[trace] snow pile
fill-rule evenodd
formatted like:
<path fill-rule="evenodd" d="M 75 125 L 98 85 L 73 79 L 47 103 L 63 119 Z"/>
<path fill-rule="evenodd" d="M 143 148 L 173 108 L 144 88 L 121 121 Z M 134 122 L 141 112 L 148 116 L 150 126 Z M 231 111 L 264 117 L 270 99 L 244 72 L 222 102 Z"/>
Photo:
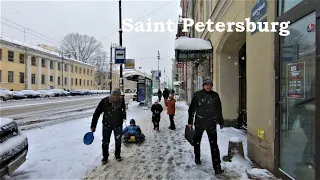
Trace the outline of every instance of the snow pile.
<path fill-rule="evenodd" d="M 263 180 L 272 179 L 276 179 L 268 170 L 264 169 L 253 168 L 253 169 L 248 170 L 247 173 L 250 179 Z"/>
<path fill-rule="evenodd" d="M 175 50 L 208 50 L 212 49 L 212 47 L 210 41 L 198 38 L 179 38 L 175 40 L 174 47 Z"/>
<path fill-rule="evenodd" d="M 8 118 L 0 117 L 0 125 L 1 127 L 6 125 L 14 121 L 12 120 L 14 119 Z"/>
<path fill-rule="evenodd" d="M 229 142 L 238 143 L 242 142 L 242 140 L 238 137 L 233 137 L 229 139 Z"/>

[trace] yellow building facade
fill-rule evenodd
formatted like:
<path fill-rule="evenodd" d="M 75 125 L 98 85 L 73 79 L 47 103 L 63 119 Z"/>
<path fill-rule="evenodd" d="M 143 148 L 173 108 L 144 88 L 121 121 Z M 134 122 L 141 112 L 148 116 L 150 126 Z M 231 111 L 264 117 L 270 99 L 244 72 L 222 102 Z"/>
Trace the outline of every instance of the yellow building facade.
<path fill-rule="evenodd" d="M 44 49 L 40 47 L 29 45 L 18 41 L 8 40 L 0 37 L 0 87 L 9 89 L 18 90 L 31 89 L 35 90 L 42 89 L 67 89 L 71 90 L 80 89 L 96 89 L 96 84 L 94 80 L 95 74 L 95 66 L 88 64 L 69 58 L 63 58 L 58 53 Z"/>
<path fill-rule="evenodd" d="M 258 10 L 261 15 L 256 22 L 291 22 L 288 28 L 292 33 L 287 36 L 279 36 L 279 32 L 220 32 L 216 31 L 212 32 L 205 30 L 201 32 L 196 32 L 194 37 L 204 39 L 211 42 L 213 50 L 211 61 L 214 90 L 219 93 L 222 102 L 224 119 L 229 120 L 236 120 L 239 116 L 239 111 L 245 110 L 247 115 L 248 157 L 261 167 L 265 168 L 286 179 L 315 179 L 320 178 L 319 161 L 314 160 L 319 156 L 320 147 L 316 143 L 319 139 L 320 130 L 319 121 L 319 111 L 308 109 L 307 105 L 311 107 L 319 106 L 319 99 L 316 104 L 315 97 L 320 95 L 315 90 L 320 77 L 316 74 L 320 69 L 316 63 L 319 59 L 319 31 L 319 1 L 297 1 L 283 0 L 279 1 L 267 0 L 232 0 L 228 1 L 216 0 L 208 1 L 194 1 L 192 11 L 195 22 L 206 22 L 209 18 L 213 23 L 222 22 L 226 24 L 230 22 L 245 22 L 245 18 L 253 18 Z M 293 78 L 293 69 L 299 69 L 294 73 L 302 73 L 298 76 Z M 295 104 L 306 103 L 299 109 Z"/>

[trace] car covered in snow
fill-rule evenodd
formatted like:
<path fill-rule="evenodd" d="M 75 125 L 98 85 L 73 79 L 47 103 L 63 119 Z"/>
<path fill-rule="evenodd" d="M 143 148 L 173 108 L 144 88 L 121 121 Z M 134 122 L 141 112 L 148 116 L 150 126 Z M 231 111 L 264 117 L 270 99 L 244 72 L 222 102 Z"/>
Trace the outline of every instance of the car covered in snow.
<path fill-rule="evenodd" d="M 23 94 L 26 96 L 28 97 L 26 98 L 35 98 L 33 99 L 38 98 L 42 97 L 41 96 L 39 92 L 32 90 L 23 90 L 19 92 Z"/>
<path fill-rule="evenodd" d="M 6 118 L 0 117 L 0 172 L 0 178 L 6 175 L 10 175 L 9 176 L 25 162 L 28 150 L 28 141 L 27 137 L 21 130 L 16 122 L 9 118 Z"/>

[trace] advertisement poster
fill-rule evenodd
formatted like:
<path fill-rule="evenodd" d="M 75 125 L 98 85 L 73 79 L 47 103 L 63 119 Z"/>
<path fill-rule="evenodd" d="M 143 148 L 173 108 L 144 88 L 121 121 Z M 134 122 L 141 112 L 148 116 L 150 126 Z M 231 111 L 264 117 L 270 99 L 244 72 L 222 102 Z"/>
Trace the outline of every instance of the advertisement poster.
<path fill-rule="evenodd" d="M 305 64 L 304 62 L 301 62 L 297 63 L 287 64 L 287 77 L 288 83 L 287 81 L 288 98 L 292 98 L 303 99 L 305 98 Z"/>
<path fill-rule="evenodd" d="M 126 59 L 125 62 L 125 69 L 135 69 L 135 59 Z"/>
<path fill-rule="evenodd" d="M 145 94 L 146 96 L 145 89 L 145 84 L 137 84 L 138 88 L 137 94 L 138 92 L 137 97 L 137 101 L 140 102 L 145 100 Z"/>

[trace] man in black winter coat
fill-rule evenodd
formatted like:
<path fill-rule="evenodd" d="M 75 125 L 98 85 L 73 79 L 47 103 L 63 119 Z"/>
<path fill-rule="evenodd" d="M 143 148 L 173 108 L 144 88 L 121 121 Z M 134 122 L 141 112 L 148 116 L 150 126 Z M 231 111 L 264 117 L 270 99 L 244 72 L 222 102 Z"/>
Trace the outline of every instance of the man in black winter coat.
<path fill-rule="evenodd" d="M 206 78 L 203 82 L 203 90 L 194 93 L 188 112 L 189 112 L 188 126 L 192 129 L 193 123 L 193 119 L 195 115 L 195 123 L 194 121 L 195 129 L 194 145 L 195 161 L 196 164 L 201 164 L 200 157 L 200 149 L 201 139 L 204 131 L 206 131 L 209 139 L 210 144 L 211 152 L 213 167 L 215 171 L 215 174 L 220 174 L 224 172 L 221 169 L 221 163 L 219 150 L 217 142 L 217 138 L 216 125 L 219 124 L 221 129 L 222 129 L 224 125 L 221 102 L 219 95 L 216 92 L 212 91 L 213 82 L 210 78 Z"/>
<path fill-rule="evenodd" d="M 158 101 L 154 101 L 156 102 L 151 106 L 152 116 L 152 121 L 154 125 L 154 130 L 160 131 L 159 130 L 159 124 L 161 117 L 161 113 L 163 110 L 163 108 L 161 104 L 160 105 Z"/>
<path fill-rule="evenodd" d="M 110 96 L 105 98 L 101 100 L 93 115 L 91 126 L 91 132 L 95 132 L 96 127 L 99 117 L 103 112 L 103 129 L 102 136 L 103 134 L 102 146 L 103 158 L 101 163 L 106 164 L 108 159 L 109 153 L 109 147 L 110 139 L 112 131 L 114 132 L 115 142 L 115 156 L 118 161 L 122 160 L 120 155 L 121 151 L 122 126 L 123 122 L 126 118 L 125 103 L 122 97 L 121 98 L 121 93 L 120 89 L 116 89 L 112 91 Z"/>
<path fill-rule="evenodd" d="M 160 100 L 161 102 L 162 92 L 159 88 L 158 93 L 159 102 Z"/>
<path fill-rule="evenodd" d="M 170 94 L 170 92 L 166 87 L 163 92 L 163 97 L 165 101 L 167 100 Z"/>

